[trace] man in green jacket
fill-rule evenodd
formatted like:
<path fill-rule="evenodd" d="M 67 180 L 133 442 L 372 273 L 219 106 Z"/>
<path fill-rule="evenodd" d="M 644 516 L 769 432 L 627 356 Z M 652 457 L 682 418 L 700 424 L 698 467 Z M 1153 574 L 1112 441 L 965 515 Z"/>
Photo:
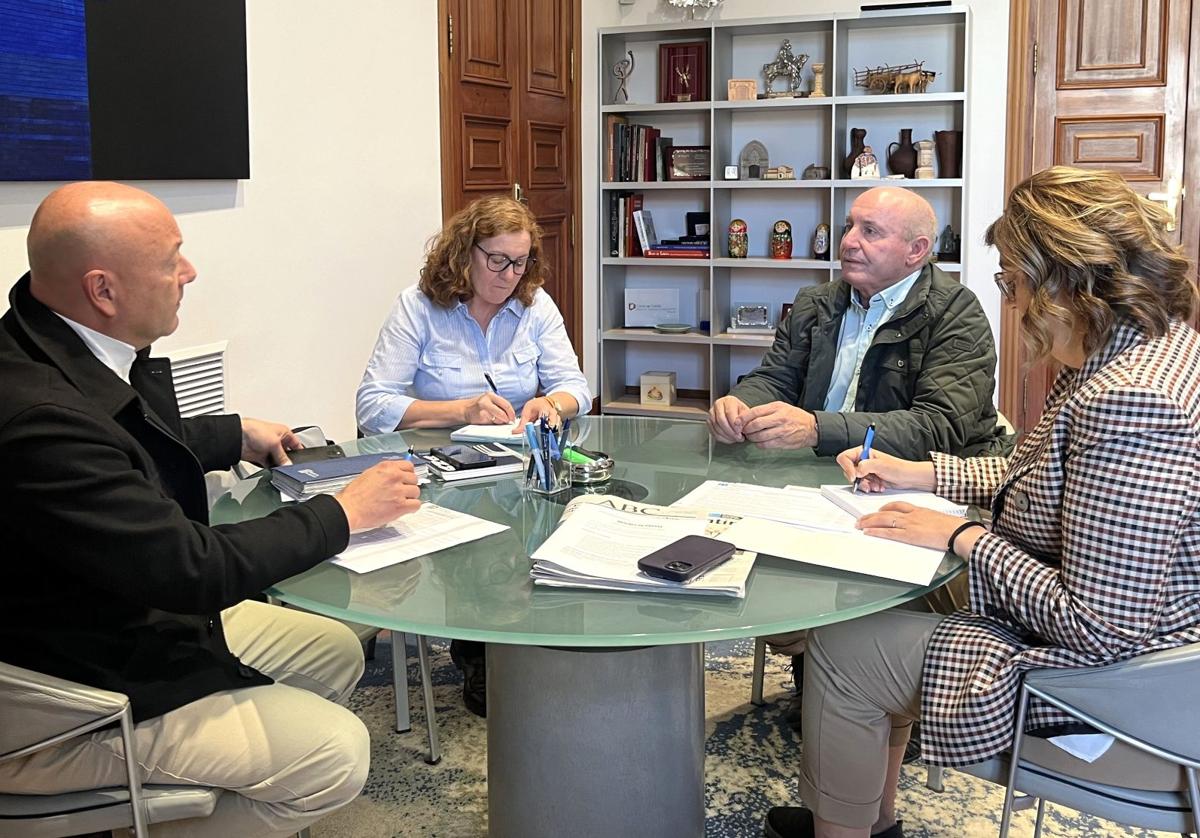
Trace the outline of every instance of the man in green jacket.
<path fill-rule="evenodd" d="M 713 437 L 722 443 L 752 442 L 764 448 L 814 448 L 817 454 L 831 456 L 862 442 L 868 425 L 875 423 L 874 447 L 906 459 L 926 459 L 932 450 L 964 456 L 1009 454 L 1013 443 L 998 426 L 994 398 L 996 355 L 988 320 L 973 292 L 928 262 L 938 223 L 929 202 L 904 188 L 883 187 L 867 190 L 854 201 L 840 246 L 841 280 L 800 290 L 762 363 L 713 405 L 708 422 Z M 805 631 L 766 638 L 776 652 L 792 655 L 796 693 L 783 718 L 799 733 Z"/>
<path fill-rule="evenodd" d="M 862 442 L 868 424 L 876 424 L 875 448 L 908 459 L 924 459 L 932 450 L 966 456 L 1007 453 L 1012 444 L 998 427 L 994 399 L 996 355 L 988 320 L 973 292 L 928 262 L 937 224 L 932 207 L 914 192 L 893 186 L 867 190 L 853 203 L 840 247 L 841 281 L 801 289 L 761 364 L 714 404 L 708 419 L 712 436 L 722 443 L 752 442 L 764 448 L 814 448 L 819 455 L 833 455 Z"/>

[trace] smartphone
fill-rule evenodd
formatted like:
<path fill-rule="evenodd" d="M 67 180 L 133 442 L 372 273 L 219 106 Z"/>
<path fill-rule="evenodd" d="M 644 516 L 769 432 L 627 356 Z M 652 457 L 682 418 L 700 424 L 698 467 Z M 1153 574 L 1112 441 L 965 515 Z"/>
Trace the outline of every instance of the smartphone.
<path fill-rule="evenodd" d="M 456 469 L 461 470 L 480 468 L 495 465 L 496 459 L 469 446 L 454 445 L 431 448 L 430 453 L 434 456 L 446 461 Z"/>
<path fill-rule="evenodd" d="M 734 545 L 704 536 L 688 535 L 649 554 L 638 561 L 639 570 L 651 577 L 678 582 L 687 582 L 730 558 L 737 549 Z"/>
<path fill-rule="evenodd" d="M 345 457 L 345 451 L 339 445 L 326 445 L 292 450 L 287 452 L 289 458 L 293 464 L 340 458 Z"/>

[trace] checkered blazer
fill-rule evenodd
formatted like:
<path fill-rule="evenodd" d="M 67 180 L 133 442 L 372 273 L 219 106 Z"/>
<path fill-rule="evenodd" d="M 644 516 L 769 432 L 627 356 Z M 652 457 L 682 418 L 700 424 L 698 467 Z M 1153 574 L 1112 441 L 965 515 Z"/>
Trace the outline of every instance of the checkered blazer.
<path fill-rule="evenodd" d="M 964 502 L 992 505 L 993 530 L 979 538 L 968 560 L 970 607 L 943 620 L 931 638 L 924 663 L 922 693 L 922 742 L 925 759 L 941 765 L 963 765 L 989 758 L 1010 746 L 1020 673 L 1031 668 L 1101 665 L 1200 639 L 1200 334 L 1177 322 L 1161 338 L 1149 339 L 1135 326 L 1125 322 L 1117 327 L 1108 345 L 1077 370 L 1064 369 L 1053 385 L 1041 420 L 1010 458 L 960 458 L 934 454 L 939 494 Z M 1063 713 L 1039 701 L 1030 706 L 1029 729 L 1069 723 Z"/>

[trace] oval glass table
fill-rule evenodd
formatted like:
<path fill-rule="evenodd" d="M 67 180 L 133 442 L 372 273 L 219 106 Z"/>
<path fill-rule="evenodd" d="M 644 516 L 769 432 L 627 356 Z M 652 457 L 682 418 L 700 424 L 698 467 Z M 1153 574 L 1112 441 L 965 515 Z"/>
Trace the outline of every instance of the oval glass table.
<path fill-rule="evenodd" d="M 432 484 L 422 488 L 422 499 L 509 526 L 504 532 L 364 575 L 326 563 L 279 583 L 267 592 L 281 600 L 324 615 L 401 632 L 487 642 L 489 831 L 490 836 L 610 835 L 701 836 L 704 832 L 704 719 L 703 642 L 713 640 L 768 635 L 829 624 L 877 612 L 923 596 L 962 572 L 964 562 L 948 554 L 929 586 L 917 586 L 763 556 L 756 560 L 745 599 L 533 587 L 529 556 L 554 529 L 568 496 L 551 498 L 523 492 L 518 474 L 486 482 Z M 585 448 L 609 454 L 615 461 L 612 481 L 572 490 L 668 505 L 708 479 L 778 487 L 843 482 L 835 462 L 803 451 L 772 451 L 714 443 L 701 422 L 633 417 L 581 417 L 572 425 L 570 437 Z M 282 504 L 266 472 L 238 484 L 213 505 L 213 524 L 230 523 L 268 514 Z M 448 431 L 420 430 L 377 436 L 342 445 L 349 454 L 446 444 Z"/>

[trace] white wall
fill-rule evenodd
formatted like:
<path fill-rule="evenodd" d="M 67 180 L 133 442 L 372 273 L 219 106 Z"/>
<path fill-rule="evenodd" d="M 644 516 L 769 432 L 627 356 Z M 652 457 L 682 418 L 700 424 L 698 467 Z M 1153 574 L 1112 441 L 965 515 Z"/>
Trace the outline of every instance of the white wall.
<path fill-rule="evenodd" d="M 983 232 L 1003 209 L 1003 167 L 1004 163 L 1009 0 L 959 0 L 959 4 L 971 7 L 969 88 L 971 101 L 966 129 L 970 147 L 965 164 L 969 184 L 964 247 L 972 248 L 964 281 L 980 298 L 999 344 L 1000 300 L 991 275 L 999 268 L 996 255 L 982 246 Z M 593 103 L 598 102 L 600 78 L 597 53 L 599 28 L 683 20 L 687 14 L 661 0 L 638 0 L 630 5 L 619 5 L 616 0 L 583 0 L 582 45 L 583 231 L 599 230 L 598 201 L 598 161 L 593 138 L 598 137 L 598 114 Z M 803 5 L 792 0 L 727 0 L 707 14 L 712 19 L 730 20 L 763 17 L 857 12 L 862 0 L 807 0 Z M 583 235 L 584 334 L 597 335 L 598 260 L 596 235 Z M 585 369 L 594 386 L 598 377 L 596 343 L 585 347 Z"/>
<path fill-rule="evenodd" d="M 253 0 L 247 3 L 252 178 L 247 181 L 154 182 L 137 184 L 162 198 L 178 216 L 187 254 L 199 271 L 199 279 L 186 290 L 179 331 L 155 345 L 161 351 L 228 340 L 227 369 L 229 409 L 292 424 L 318 423 L 336 439 L 354 436 L 353 395 L 380 325 L 399 289 L 416 281 L 425 239 L 439 228 L 441 216 L 436 2 L 357 0 L 347 5 L 318 0 Z M 39 202 L 57 183 L 0 184 L 0 286 L 7 288 L 26 268 L 25 243 L 28 221 Z"/>

